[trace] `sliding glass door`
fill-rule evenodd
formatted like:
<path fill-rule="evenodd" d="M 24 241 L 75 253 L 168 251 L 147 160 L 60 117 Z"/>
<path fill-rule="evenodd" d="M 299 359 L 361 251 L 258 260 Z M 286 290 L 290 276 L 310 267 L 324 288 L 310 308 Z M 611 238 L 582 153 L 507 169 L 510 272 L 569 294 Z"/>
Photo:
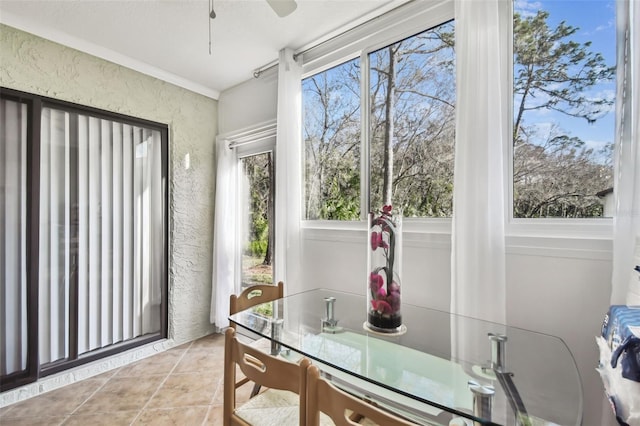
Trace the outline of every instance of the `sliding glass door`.
<path fill-rule="evenodd" d="M 7 112 L 3 117 L 2 165 L 6 167 L 2 183 L 6 196 L 2 203 L 5 235 L 3 239 L 2 270 L 6 277 L 2 285 L 3 296 L 0 306 L 5 325 L 0 340 L 3 363 L 3 385 L 10 374 L 27 368 L 23 352 L 37 351 L 39 361 L 36 370 L 42 375 L 61 370 L 143 342 L 166 336 L 167 250 L 167 131 L 165 126 L 46 100 L 38 103 L 35 113 L 39 130 L 31 143 L 28 136 L 20 136 L 15 112 Z M 30 185 L 15 177 L 26 173 L 26 148 L 17 148 L 16 140 L 37 150 L 36 163 L 37 185 Z M 27 261 L 34 261 L 25 251 L 28 244 L 36 247 L 37 278 L 27 279 L 23 272 Z M 21 221 L 28 213 L 37 214 L 37 233 L 29 237 Z M 37 305 L 37 321 L 27 322 L 24 309 Z M 3 111 L 13 111 L 17 106 L 3 100 Z M 26 294 L 35 290 L 36 300 L 28 305 Z M 34 334 L 38 338 L 31 344 L 26 344 Z M 28 194 L 32 194 L 33 205 L 28 205 Z"/>

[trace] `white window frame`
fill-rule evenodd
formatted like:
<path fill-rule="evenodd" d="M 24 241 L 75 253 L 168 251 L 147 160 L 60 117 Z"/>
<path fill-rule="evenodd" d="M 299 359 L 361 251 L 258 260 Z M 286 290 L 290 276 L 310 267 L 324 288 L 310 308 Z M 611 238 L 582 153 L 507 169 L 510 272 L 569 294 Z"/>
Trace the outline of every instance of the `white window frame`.
<path fill-rule="evenodd" d="M 276 133 L 277 127 L 275 121 L 269 121 L 253 127 L 237 132 L 222 137 L 229 142 L 230 149 L 234 149 L 235 159 L 238 164 L 244 158 L 269 152 L 271 152 L 275 170 L 276 166 Z M 240 293 L 242 285 L 242 250 L 239 246 L 234 261 L 235 265 L 234 288 L 236 294 Z M 236 174 L 236 187 L 241 193 L 242 177 L 242 171 L 241 167 L 237 167 Z M 234 233 L 236 237 L 236 241 L 243 241 L 240 226 L 236 226 Z M 242 200 L 237 199 L 236 211 L 241 213 L 241 206 Z M 280 189 L 276 185 L 275 192 L 277 198 Z M 275 266 L 272 272 L 272 279 L 275 280 Z M 275 233 L 275 219 L 273 224 Z M 275 246 L 273 249 L 275 255 Z"/>
<path fill-rule="evenodd" d="M 513 188 L 513 159 L 514 151 L 511 136 L 513 132 L 513 44 L 514 37 L 513 32 L 513 0 L 507 0 L 505 6 L 500 11 L 508 15 L 502 19 L 508 19 L 511 24 L 504 27 L 508 28 L 507 46 L 501 46 L 503 53 L 502 57 L 508 59 L 508 77 L 503 83 L 502 90 L 509 94 L 507 108 L 509 115 L 507 120 L 509 137 L 506 141 L 507 157 L 506 178 L 504 179 L 506 186 L 506 226 L 505 230 L 507 237 L 554 237 L 566 239 L 611 239 L 613 234 L 613 217 L 576 219 L 572 218 L 515 218 L 513 214 L 514 193 Z"/>

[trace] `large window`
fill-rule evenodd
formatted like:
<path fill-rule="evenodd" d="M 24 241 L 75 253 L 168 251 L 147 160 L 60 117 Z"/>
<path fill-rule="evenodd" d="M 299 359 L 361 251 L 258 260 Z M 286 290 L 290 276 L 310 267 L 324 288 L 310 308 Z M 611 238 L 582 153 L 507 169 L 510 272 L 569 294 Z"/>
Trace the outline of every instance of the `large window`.
<path fill-rule="evenodd" d="M 40 375 L 48 374 L 153 340 L 166 337 L 167 304 L 168 206 L 167 168 L 168 132 L 166 126 L 67 103 L 3 89 L 1 103 L 0 163 L 2 167 L 0 216 L 3 232 L 0 254 L 0 270 L 3 276 L 0 285 L 0 316 L 3 320 L 0 338 L 0 371 L 4 388 L 35 380 Z"/>
<path fill-rule="evenodd" d="M 611 216 L 607 201 L 612 196 L 613 174 L 612 156 L 614 139 L 615 53 L 615 0 L 570 1 L 544 0 L 539 2 L 515 1 L 513 24 L 514 31 L 513 58 L 514 87 L 513 92 L 513 216 L 517 218 L 539 218 L 550 217 L 581 218 Z"/>
<path fill-rule="evenodd" d="M 406 38 L 303 80 L 303 132 L 305 151 L 305 219 L 358 220 L 364 211 L 380 209 L 383 204 L 392 204 L 410 217 L 449 217 L 452 211 L 454 134 L 455 126 L 455 75 L 454 22 L 449 22 L 410 37 Z M 361 99 L 369 99 L 366 111 L 361 111 Z M 363 134 L 368 135 L 364 145 L 361 140 Z M 361 83 L 366 72 L 366 87 Z M 363 123 L 369 123 L 368 128 L 363 132 Z"/>

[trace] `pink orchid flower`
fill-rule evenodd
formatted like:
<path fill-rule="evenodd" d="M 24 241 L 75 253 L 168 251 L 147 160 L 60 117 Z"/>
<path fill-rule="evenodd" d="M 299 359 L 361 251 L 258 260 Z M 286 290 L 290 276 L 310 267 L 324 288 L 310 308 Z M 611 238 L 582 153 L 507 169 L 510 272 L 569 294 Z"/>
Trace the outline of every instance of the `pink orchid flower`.
<path fill-rule="evenodd" d="M 372 250 L 374 251 L 379 247 L 385 248 L 385 249 L 389 247 L 387 242 L 384 241 L 382 232 L 379 233 L 374 231 L 371 234 L 371 242 L 370 240 Z"/>
<path fill-rule="evenodd" d="M 391 307 L 386 301 L 382 300 L 372 300 L 371 302 L 372 308 L 376 311 L 381 314 L 389 314 L 393 311 Z"/>
<path fill-rule="evenodd" d="M 371 234 L 370 242 L 371 248 L 374 252 L 378 247 L 378 241 L 379 241 L 378 237 L 382 235 L 377 232 L 373 231 Z"/>
<path fill-rule="evenodd" d="M 376 291 L 382 287 L 384 283 L 383 278 L 382 276 L 377 273 L 373 272 L 370 275 L 370 286 L 372 290 Z"/>

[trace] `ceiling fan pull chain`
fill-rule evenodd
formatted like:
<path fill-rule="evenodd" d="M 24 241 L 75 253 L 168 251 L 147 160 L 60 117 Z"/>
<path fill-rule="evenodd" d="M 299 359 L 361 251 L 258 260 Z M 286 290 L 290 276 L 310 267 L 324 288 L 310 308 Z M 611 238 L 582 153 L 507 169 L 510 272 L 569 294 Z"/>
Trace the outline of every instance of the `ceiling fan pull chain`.
<path fill-rule="evenodd" d="M 215 0 L 209 0 L 208 20 L 209 38 L 209 55 L 211 55 L 212 51 L 212 39 L 211 22 L 216 16 L 213 6 L 213 1 Z"/>

